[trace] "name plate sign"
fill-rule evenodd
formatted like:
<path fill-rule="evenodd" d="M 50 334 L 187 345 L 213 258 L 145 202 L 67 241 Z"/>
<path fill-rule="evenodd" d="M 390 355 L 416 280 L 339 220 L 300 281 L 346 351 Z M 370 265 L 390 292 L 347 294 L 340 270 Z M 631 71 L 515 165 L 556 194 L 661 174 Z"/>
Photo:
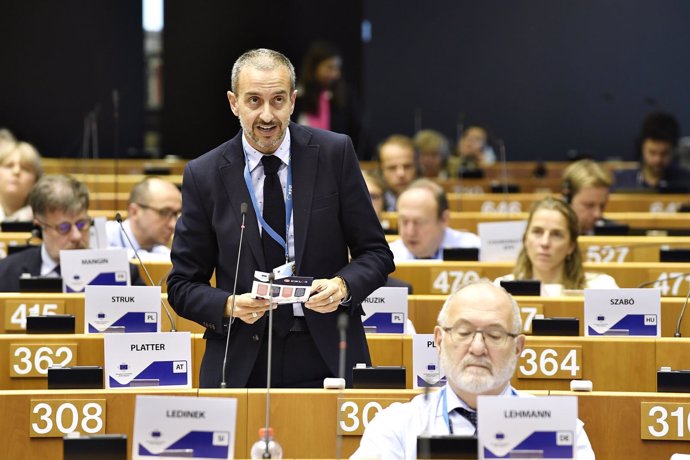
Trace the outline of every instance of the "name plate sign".
<path fill-rule="evenodd" d="M 487 396 L 478 396 L 478 437 L 480 458 L 518 458 L 573 459 L 575 454 L 575 439 L 577 424 L 577 398 L 570 396 L 552 396 L 528 398 Z"/>
<path fill-rule="evenodd" d="M 200 459 L 232 459 L 234 455 L 237 409 L 237 400 L 233 398 L 143 396 L 139 395 L 136 398 L 132 450 L 132 460 L 181 457 Z"/>
<path fill-rule="evenodd" d="M 413 339 L 413 388 L 438 387 L 445 385 L 446 379 L 440 366 L 438 352 L 434 340 L 434 334 L 414 334 Z"/>
<path fill-rule="evenodd" d="M 106 388 L 141 387 L 156 387 L 163 386 L 175 388 L 191 388 L 191 334 L 187 332 L 172 332 L 170 333 L 108 334 L 104 335 L 104 345 L 106 381 Z"/>
<path fill-rule="evenodd" d="M 126 286 L 131 284 L 129 262 L 126 249 L 88 249 L 84 250 L 60 250 L 60 264 L 63 281 L 63 292 L 83 292 L 87 285 L 97 285 Z"/>
<path fill-rule="evenodd" d="M 84 333 L 119 332 L 160 332 L 161 290 L 159 286 L 86 286 L 85 291 L 85 310 Z"/>
<path fill-rule="evenodd" d="M 490 222 L 480 223 L 477 225 L 479 238 L 481 239 L 480 262 L 497 262 L 501 261 L 512 262 L 516 261 L 522 247 L 522 237 L 525 231 L 527 225 L 527 221 L 509 221 L 505 222 Z"/>
<path fill-rule="evenodd" d="M 660 290 L 656 288 L 630 288 L 628 289 L 585 289 L 584 296 L 585 336 L 613 335 L 618 336 L 660 336 L 660 315 L 661 311 L 660 302 Z"/>
<path fill-rule="evenodd" d="M 406 322 L 408 315 L 408 296 L 407 288 L 403 287 L 382 287 L 370 294 L 362 303 L 365 314 L 363 318 L 363 326 L 375 328 L 375 333 L 404 333 L 406 328 Z"/>

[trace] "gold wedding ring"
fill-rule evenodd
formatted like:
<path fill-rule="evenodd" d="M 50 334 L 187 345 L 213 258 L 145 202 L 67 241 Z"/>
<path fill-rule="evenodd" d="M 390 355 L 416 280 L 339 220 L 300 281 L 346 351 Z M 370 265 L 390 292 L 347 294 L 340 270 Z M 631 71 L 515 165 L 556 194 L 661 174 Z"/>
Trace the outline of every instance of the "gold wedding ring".
<path fill-rule="evenodd" d="M 257 312 L 252 312 L 252 317 L 254 318 L 258 317 L 258 316 Z"/>

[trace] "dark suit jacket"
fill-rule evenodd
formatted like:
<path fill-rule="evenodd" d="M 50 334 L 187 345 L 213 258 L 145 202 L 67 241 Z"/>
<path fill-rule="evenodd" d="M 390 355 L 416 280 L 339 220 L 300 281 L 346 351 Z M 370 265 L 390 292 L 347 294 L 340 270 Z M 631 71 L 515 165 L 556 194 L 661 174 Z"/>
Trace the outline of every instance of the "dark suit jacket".
<path fill-rule="evenodd" d="M 371 363 L 361 320 L 361 303 L 372 291 L 385 284 L 387 274 L 394 269 L 393 258 L 372 206 L 351 141 L 346 136 L 290 123 L 293 184 L 296 275 L 329 278 L 339 274 L 348 282 L 352 298 L 349 314 L 347 369 L 359 362 Z M 237 294 L 250 292 L 255 269 L 266 271 L 258 223 L 243 176 L 245 161 L 240 131 L 236 137 L 189 163 L 185 168 L 183 180 L 183 213 L 177 224 L 171 255 L 173 267 L 168 279 L 168 299 L 178 314 L 206 326 L 207 343 L 200 379 L 202 387 L 219 386 L 225 345 L 224 330 L 226 300 L 232 292 L 239 240 L 241 203 L 248 203 L 248 210 L 237 287 Z M 254 365 L 264 334 L 268 314 L 252 325 L 236 320 L 232 323 L 228 362 L 228 386 L 244 387 Z M 337 313 L 321 314 L 305 308 L 305 318 L 312 337 L 333 374 L 337 375 L 338 348 Z M 215 269 L 217 289 L 208 285 Z M 352 256 L 352 262 L 348 263 L 348 246 Z"/>
<path fill-rule="evenodd" d="M 22 274 L 29 273 L 33 276 L 39 276 L 42 264 L 41 255 L 41 245 L 29 248 L 0 260 L 0 292 L 19 292 L 19 279 Z M 139 274 L 138 268 L 134 265 L 130 264 L 131 285 L 145 285 Z"/>

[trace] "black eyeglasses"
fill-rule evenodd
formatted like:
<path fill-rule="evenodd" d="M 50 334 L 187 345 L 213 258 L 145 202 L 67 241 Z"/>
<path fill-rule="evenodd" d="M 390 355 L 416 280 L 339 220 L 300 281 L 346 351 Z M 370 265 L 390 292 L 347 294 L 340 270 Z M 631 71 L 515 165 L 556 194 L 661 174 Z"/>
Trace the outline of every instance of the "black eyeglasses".
<path fill-rule="evenodd" d="M 501 347 L 505 345 L 509 338 L 516 338 L 520 334 L 510 333 L 500 328 L 491 327 L 483 330 L 474 328 L 466 325 L 460 325 L 453 327 L 441 327 L 443 331 L 449 334 L 452 341 L 463 345 L 471 343 L 476 335 L 477 334 L 481 335 L 486 345 L 494 347 Z"/>
<path fill-rule="evenodd" d="M 92 224 L 92 218 L 84 218 L 77 221 L 73 223 L 69 222 L 63 222 L 53 225 L 42 222 L 38 220 L 37 221 L 42 228 L 48 228 L 52 229 L 61 235 L 66 235 L 70 233 L 73 226 L 77 228 L 81 233 L 88 230 Z"/>
<path fill-rule="evenodd" d="M 178 219 L 181 213 L 181 210 L 174 210 L 167 208 L 162 209 L 158 208 L 139 203 L 135 203 L 141 208 L 151 210 L 157 213 L 161 218 L 166 219 L 170 219 L 174 217 Z"/>

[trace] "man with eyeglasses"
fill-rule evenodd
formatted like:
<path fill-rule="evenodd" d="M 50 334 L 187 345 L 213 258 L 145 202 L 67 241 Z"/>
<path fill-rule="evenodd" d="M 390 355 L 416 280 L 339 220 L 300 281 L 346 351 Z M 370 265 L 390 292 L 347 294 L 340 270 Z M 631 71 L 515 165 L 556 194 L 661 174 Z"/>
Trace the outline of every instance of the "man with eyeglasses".
<path fill-rule="evenodd" d="M 128 205 L 128 217 L 122 224 L 124 230 L 140 256 L 151 254 L 169 257 L 170 251 L 169 245 L 174 231 L 177 220 L 181 212 L 182 203 L 181 192 L 173 183 L 157 178 L 147 178 L 134 186 L 130 194 Z M 126 248 L 130 256 L 134 257 L 131 247 L 118 222 L 110 221 L 105 224 L 108 238 L 108 246 Z"/>
<path fill-rule="evenodd" d="M 358 449 L 351 458 L 410 459 L 416 458 L 416 439 L 420 434 L 476 436 L 477 412 L 477 395 L 498 395 L 507 397 L 524 396 L 512 387 L 510 382 L 525 344 L 525 337 L 521 332 L 521 320 L 517 303 L 503 288 L 493 285 L 489 280 L 479 280 L 462 286 L 446 300 L 438 316 L 438 323 L 434 331 L 435 345 L 438 351 L 440 364 L 447 380 L 446 386 L 429 395 L 419 395 L 406 404 L 395 403 L 377 414 L 365 430 Z M 576 437 L 578 459 L 594 459 L 594 454 L 582 423 L 579 419 Z"/>
<path fill-rule="evenodd" d="M 85 185 L 71 177 L 63 175 L 45 175 L 33 187 L 28 198 L 34 217 L 34 224 L 42 228 L 42 244 L 22 251 L 7 257 L 0 262 L 0 292 L 19 292 L 19 279 L 24 273 L 33 276 L 56 277 L 60 276 L 60 250 L 89 249 L 89 230 L 93 220 L 88 216 L 89 200 L 88 190 Z M 144 285 L 136 266 L 130 264 L 131 285 Z"/>

